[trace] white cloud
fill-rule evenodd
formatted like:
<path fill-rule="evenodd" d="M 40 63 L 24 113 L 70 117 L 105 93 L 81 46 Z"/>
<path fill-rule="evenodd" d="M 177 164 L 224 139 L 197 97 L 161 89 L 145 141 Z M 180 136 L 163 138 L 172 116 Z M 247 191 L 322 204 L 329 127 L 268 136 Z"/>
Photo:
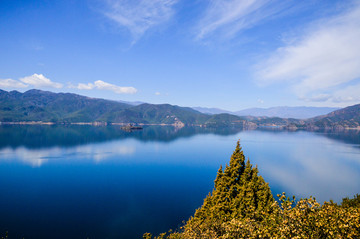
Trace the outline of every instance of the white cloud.
<path fill-rule="evenodd" d="M 0 79 L 0 88 L 26 88 L 30 86 L 41 88 L 45 87 L 46 88 L 61 88 L 64 86 L 59 83 L 53 82 L 41 74 L 33 74 L 33 75 L 21 78 L 19 80 L 7 79 Z M 92 83 L 86 83 L 88 84 L 80 83 L 74 86 L 72 83 L 68 83 L 68 88 L 73 88 L 81 90 L 91 90 L 95 89 L 102 90 L 107 90 L 112 91 L 118 94 L 135 94 L 137 91 L 137 89 L 133 87 L 123 87 L 112 84 L 99 80 Z"/>
<path fill-rule="evenodd" d="M 47 78 L 42 74 L 33 74 L 33 75 L 22 78 L 20 78 L 20 81 L 27 84 L 32 85 L 32 86 L 42 88 L 40 87 L 58 88 L 62 88 L 63 86 L 62 84 L 54 82 Z"/>
<path fill-rule="evenodd" d="M 0 87 L 5 88 L 26 88 L 30 86 L 41 88 L 45 87 L 46 88 L 62 88 L 63 86 L 62 84 L 54 82 L 47 78 L 42 74 L 32 74 L 34 75 L 24 77 L 19 79 L 20 80 L 6 79 L 0 79 Z"/>
<path fill-rule="evenodd" d="M 288 83 L 299 97 L 299 98 L 310 101 L 325 101 L 329 100 L 335 102 L 335 95 L 338 94 L 338 101 L 344 100 L 351 100 L 345 96 L 353 89 L 343 85 L 353 84 L 360 79 L 360 4 L 356 3 L 350 11 L 344 12 L 338 16 L 322 20 L 316 23 L 316 27 L 307 30 L 307 32 L 296 41 L 278 49 L 266 60 L 259 64 L 257 79 L 260 84 L 265 85 L 282 82 Z"/>
<path fill-rule="evenodd" d="M 86 84 L 80 83 L 79 83 L 77 87 L 75 87 L 81 90 L 90 90 L 94 89 L 95 85 L 91 83 Z"/>
<path fill-rule="evenodd" d="M 156 94 L 157 96 L 162 94 L 159 92 L 155 92 L 155 96 Z"/>
<path fill-rule="evenodd" d="M 122 87 L 111 84 L 100 80 L 96 81 L 95 80 L 94 84 L 98 89 L 107 90 L 113 91 L 114 92 L 118 94 L 133 94 L 137 92 L 137 91 L 138 90 L 133 87 Z"/>
<path fill-rule="evenodd" d="M 10 79 L 0 79 L 0 87 L 3 88 L 25 88 L 29 86 L 25 84 L 16 80 Z"/>
<path fill-rule="evenodd" d="M 204 15 L 200 21 L 197 27 L 196 39 L 200 40 L 215 33 L 221 33 L 220 36 L 231 37 L 238 33 L 259 23 L 263 20 L 271 16 L 273 16 L 285 7 L 284 3 L 279 2 L 275 4 L 268 0 L 210 0 Z"/>
<path fill-rule="evenodd" d="M 93 90 L 91 89 L 107 90 L 112 91 L 118 94 L 135 94 L 137 91 L 137 89 L 133 87 L 123 87 L 112 84 L 99 80 L 92 83 L 85 84 L 81 83 L 80 83 L 76 86 L 69 84 L 68 88 L 75 88 L 81 90 Z"/>
<path fill-rule="evenodd" d="M 131 33 L 135 39 L 140 37 L 150 28 L 160 24 L 169 20 L 174 14 L 173 5 L 177 3 L 178 0 L 106 0 L 107 5 L 107 9 L 104 13 L 108 18 L 116 22 L 120 26 L 127 28 Z"/>

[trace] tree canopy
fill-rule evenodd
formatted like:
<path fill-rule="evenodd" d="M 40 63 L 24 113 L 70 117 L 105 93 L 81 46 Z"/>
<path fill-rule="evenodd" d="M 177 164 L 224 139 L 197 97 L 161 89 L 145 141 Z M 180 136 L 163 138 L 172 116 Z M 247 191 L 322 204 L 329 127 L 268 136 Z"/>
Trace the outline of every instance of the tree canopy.
<path fill-rule="evenodd" d="M 220 165 L 215 182 L 215 186 L 212 192 L 205 199 L 203 204 L 179 231 L 160 234 L 157 239 L 167 238 L 171 239 L 220 238 L 267 238 L 360 238 L 360 195 L 356 195 L 353 199 L 345 198 L 340 206 L 332 202 L 326 202 L 321 206 L 313 197 L 296 201 L 294 196 L 291 200 L 285 193 L 279 196 L 278 202 L 274 200 L 269 186 L 259 174 L 257 167 L 253 167 L 248 159 L 246 161 L 239 140 L 230 159 L 230 164 L 226 165 L 224 170 Z M 147 239 L 153 238 L 150 233 L 145 233 L 143 237 Z"/>

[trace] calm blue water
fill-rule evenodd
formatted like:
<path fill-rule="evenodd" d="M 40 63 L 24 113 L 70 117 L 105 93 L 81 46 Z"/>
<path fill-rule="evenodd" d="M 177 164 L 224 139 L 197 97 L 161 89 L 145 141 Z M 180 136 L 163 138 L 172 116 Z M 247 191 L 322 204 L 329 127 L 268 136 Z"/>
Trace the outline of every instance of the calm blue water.
<path fill-rule="evenodd" d="M 220 165 L 225 165 L 229 160 L 237 140 L 241 138 L 241 143 L 246 156 L 250 158 L 253 165 L 257 164 L 261 174 L 269 184 L 274 194 L 284 191 L 299 198 L 313 195 L 321 202 L 332 199 L 338 203 L 344 197 L 360 193 L 360 135 L 358 131 L 323 133 L 325 132 L 293 132 L 266 130 L 244 131 L 229 129 L 220 129 L 216 130 L 196 128 L 148 127 L 141 131 L 126 132 L 117 127 L 64 126 L 0 126 L 0 237 L 9 231 L 10 238 L 40 239 L 45 238 L 140 238 L 144 232 L 158 233 L 177 228 L 183 220 L 187 220 L 202 203 L 204 198 L 212 189 L 216 173 Z"/>

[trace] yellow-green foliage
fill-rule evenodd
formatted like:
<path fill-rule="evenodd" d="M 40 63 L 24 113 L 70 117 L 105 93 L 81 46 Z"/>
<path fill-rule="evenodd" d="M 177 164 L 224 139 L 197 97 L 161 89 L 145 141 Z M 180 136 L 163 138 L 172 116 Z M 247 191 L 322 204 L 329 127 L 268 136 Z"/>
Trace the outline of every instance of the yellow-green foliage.
<path fill-rule="evenodd" d="M 190 218 L 185 228 L 185 232 L 193 237 L 197 237 L 202 236 L 204 224 L 209 233 L 214 234 L 210 237 L 217 237 L 226 233 L 222 224 L 236 218 L 241 219 L 249 218 L 258 221 L 262 221 L 264 217 L 273 211 L 273 206 L 274 201 L 269 187 L 262 177 L 258 175 L 258 171 L 257 167 L 253 168 L 248 159 L 245 164 L 245 157 L 238 141 L 236 148 L 231 157 L 230 161 L 230 165 L 225 167 L 224 172 L 220 166 L 215 182 L 215 190 L 205 198 L 203 206 L 196 211 L 194 217 Z M 197 225 L 194 227 L 191 225 Z"/>
<path fill-rule="evenodd" d="M 218 238 L 359 238 L 360 234 L 360 208 L 344 207 L 339 206 L 333 203 L 326 203 L 322 206 L 312 197 L 298 201 L 293 208 L 294 200 L 290 200 L 283 194 L 280 198 L 280 205 L 275 213 L 269 214 L 266 220 L 260 222 L 253 220 L 243 220 L 233 219 L 230 223 L 226 223 L 222 225 L 225 229 L 225 233 Z M 194 237 L 188 237 L 184 232 L 184 238 L 196 238 Z"/>
<path fill-rule="evenodd" d="M 215 187 L 212 193 L 205 198 L 204 203 L 187 222 L 180 232 L 172 232 L 160 234 L 157 239 L 185 239 L 199 238 L 210 239 L 221 238 L 225 239 L 238 238 L 334 238 L 360 238 L 360 195 L 356 195 L 353 199 L 345 198 L 340 206 L 332 202 L 326 202 L 321 206 L 314 198 L 302 199 L 296 202 L 294 196 L 292 200 L 283 193 L 277 202 L 273 198 L 269 187 L 262 177 L 258 175 L 258 168 L 253 168 L 249 161 L 245 162 L 245 157 L 238 142 L 230 161 L 230 165 L 226 166 L 224 171 L 220 166 L 215 182 Z M 152 239 L 151 234 L 145 232 L 144 239 Z"/>
<path fill-rule="evenodd" d="M 1 239 L 8 239 L 8 232 L 6 230 L 5 237 L 3 236 L 2 235 Z"/>
<path fill-rule="evenodd" d="M 349 199 L 348 197 L 344 198 L 342 204 L 343 207 L 360 207 L 360 194 L 356 194 L 353 199 Z"/>

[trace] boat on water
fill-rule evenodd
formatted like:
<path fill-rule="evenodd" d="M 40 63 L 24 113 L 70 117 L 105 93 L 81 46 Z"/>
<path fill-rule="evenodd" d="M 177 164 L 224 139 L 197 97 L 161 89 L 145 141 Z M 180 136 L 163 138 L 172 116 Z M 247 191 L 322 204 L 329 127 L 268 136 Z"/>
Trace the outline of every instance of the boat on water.
<path fill-rule="evenodd" d="M 123 126 L 120 128 L 123 130 L 140 130 L 144 128 L 141 126 L 137 126 L 130 124 L 129 125 Z"/>

